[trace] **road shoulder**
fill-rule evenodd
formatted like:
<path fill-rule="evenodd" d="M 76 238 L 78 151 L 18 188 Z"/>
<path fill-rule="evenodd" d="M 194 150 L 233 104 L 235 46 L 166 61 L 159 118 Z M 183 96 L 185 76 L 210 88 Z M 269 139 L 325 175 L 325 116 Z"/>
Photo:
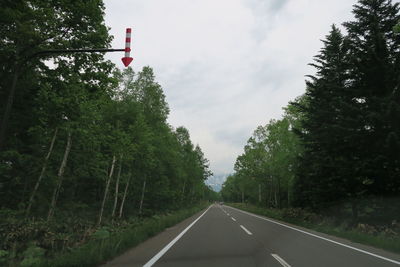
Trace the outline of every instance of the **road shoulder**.
<path fill-rule="evenodd" d="M 312 236 L 317 236 L 323 239 L 327 239 L 341 244 L 355 248 L 355 249 L 378 255 L 392 260 L 400 262 L 400 255 L 393 252 L 391 252 L 378 248 L 358 243 L 339 237 L 327 234 L 296 225 L 286 222 L 253 213 L 230 206 L 225 206 L 231 209 L 235 210 L 244 214 L 251 214 L 253 217 L 265 220 L 269 222 L 274 223 L 283 227 L 290 229 L 294 228 L 298 231 L 307 233 Z"/>
<path fill-rule="evenodd" d="M 148 261 L 170 242 L 180 233 L 201 215 L 208 207 L 198 212 L 194 215 L 171 227 L 167 229 L 153 237 L 152 237 L 140 244 L 117 257 L 100 266 L 104 267 L 129 266 L 129 267 L 136 266 L 142 266 Z"/>

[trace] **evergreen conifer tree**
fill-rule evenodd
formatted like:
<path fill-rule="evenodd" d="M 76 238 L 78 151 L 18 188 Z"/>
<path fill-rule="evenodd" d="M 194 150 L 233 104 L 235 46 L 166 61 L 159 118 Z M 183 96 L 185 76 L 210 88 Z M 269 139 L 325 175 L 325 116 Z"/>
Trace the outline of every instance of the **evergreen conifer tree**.
<path fill-rule="evenodd" d="M 398 87 L 400 74 L 399 70 L 399 37 L 393 29 L 400 20 L 398 3 L 394 3 L 390 0 L 361 0 L 354 7 L 355 21 L 344 23 L 348 33 L 347 41 L 349 49 L 349 73 L 352 78 L 349 85 L 353 94 L 353 100 L 361 123 L 357 133 L 357 149 L 355 156 L 360 160 L 356 167 L 357 171 L 356 176 L 365 187 L 364 190 L 368 193 L 378 195 L 399 192 L 400 184 L 399 138 L 400 134 L 399 129 L 400 112 Z"/>
<path fill-rule="evenodd" d="M 307 98 L 307 105 L 302 105 L 301 108 L 304 115 L 302 122 L 303 130 L 301 135 L 304 146 L 304 153 L 301 158 L 301 166 L 299 170 L 295 186 L 296 199 L 299 204 L 315 207 L 319 206 L 323 203 L 328 203 L 341 198 L 345 196 L 344 178 L 340 174 L 338 170 L 338 164 L 340 164 L 342 151 L 342 145 L 344 132 L 340 121 L 343 117 L 343 108 L 346 104 L 347 100 L 346 95 L 346 82 L 347 78 L 346 69 L 346 49 L 344 45 L 344 38 L 340 31 L 337 27 L 332 26 L 331 32 L 323 42 L 324 46 L 315 58 L 315 63 L 311 64 L 317 71 L 315 76 L 308 76 L 306 98 Z"/>

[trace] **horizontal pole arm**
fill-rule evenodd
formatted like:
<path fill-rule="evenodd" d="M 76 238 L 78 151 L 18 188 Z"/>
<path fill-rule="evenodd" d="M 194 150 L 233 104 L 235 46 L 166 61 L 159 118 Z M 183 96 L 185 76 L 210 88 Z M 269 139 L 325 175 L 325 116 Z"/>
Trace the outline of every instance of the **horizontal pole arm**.
<path fill-rule="evenodd" d="M 31 56 L 32 58 L 34 57 L 46 54 L 53 54 L 72 53 L 84 53 L 103 52 L 118 52 L 125 51 L 125 49 L 114 49 L 100 48 L 96 48 L 94 49 L 61 49 L 43 50 L 35 53 Z"/>

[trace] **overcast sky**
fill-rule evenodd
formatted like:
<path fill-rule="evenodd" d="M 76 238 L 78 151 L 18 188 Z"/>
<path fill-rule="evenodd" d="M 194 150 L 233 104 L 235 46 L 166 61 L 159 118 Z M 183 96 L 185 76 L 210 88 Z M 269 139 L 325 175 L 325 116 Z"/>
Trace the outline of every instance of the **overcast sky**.
<path fill-rule="evenodd" d="M 307 65 L 318 52 L 322 45 L 320 40 L 328 33 L 333 22 L 338 25 L 352 19 L 352 7 L 356 0 L 157 0 L 105 0 L 106 22 L 115 38 L 113 42 L 113 48 L 124 48 L 125 27 L 132 27 L 132 55 L 134 60 L 131 65 L 136 72 L 147 65 L 153 68 L 158 82 L 162 85 L 171 110 L 168 122 L 174 127 L 185 126 L 190 132 L 192 141 L 200 146 L 209 160 L 213 172 L 217 175 L 232 172 L 236 157 L 242 153 L 247 140 L 258 125 L 264 125 L 271 119 L 279 119 L 282 114 L 282 108 L 291 100 L 305 92 L 305 75 L 314 73 L 313 69 Z M 107 57 L 123 69 L 120 53 L 108 53 Z"/>

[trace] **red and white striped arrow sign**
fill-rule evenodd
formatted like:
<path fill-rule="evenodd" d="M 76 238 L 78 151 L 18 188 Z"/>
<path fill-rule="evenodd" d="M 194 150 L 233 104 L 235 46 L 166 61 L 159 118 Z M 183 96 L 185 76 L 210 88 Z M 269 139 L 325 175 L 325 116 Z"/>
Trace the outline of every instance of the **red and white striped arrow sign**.
<path fill-rule="evenodd" d="M 126 68 L 130 63 L 131 63 L 133 59 L 130 55 L 131 47 L 130 49 L 131 39 L 131 28 L 127 28 L 126 31 L 125 51 L 125 57 L 122 58 L 122 61 Z"/>

